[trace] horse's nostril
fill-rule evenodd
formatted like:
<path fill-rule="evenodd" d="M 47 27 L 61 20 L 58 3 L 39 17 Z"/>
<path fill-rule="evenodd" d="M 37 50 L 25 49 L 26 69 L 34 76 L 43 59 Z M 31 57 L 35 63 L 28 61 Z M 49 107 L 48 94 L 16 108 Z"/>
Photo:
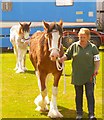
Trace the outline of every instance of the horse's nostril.
<path fill-rule="evenodd" d="M 53 55 L 50 57 L 55 57 Z"/>

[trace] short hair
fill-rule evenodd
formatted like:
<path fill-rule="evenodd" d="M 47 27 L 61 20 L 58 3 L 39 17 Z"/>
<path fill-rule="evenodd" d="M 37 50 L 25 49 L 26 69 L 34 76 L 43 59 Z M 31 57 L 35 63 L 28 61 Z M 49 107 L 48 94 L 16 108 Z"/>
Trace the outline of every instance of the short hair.
<path fill-rule="evenodd" d="M 86 34 L 89 38 L 90 40 L 90 30 L 87 28 L 81 28 L 78 34 L 78 36 L 81 34 Z"/>

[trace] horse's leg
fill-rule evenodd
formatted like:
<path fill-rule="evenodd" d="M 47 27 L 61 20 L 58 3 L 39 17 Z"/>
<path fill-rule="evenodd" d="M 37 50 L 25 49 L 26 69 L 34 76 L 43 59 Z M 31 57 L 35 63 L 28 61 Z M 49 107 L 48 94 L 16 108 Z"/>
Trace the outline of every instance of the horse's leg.
<path fill-rule="evenodd" d="M 25 71 L 27 71 L 26 64 L 25 66 L 26 60 L 26 56 L 27 50 L 28 49 L 24 50 L 22 62 L 22 69 Z"/>
<path fill-rule="evenodd" d="M 18 49 L 18 71 L 17 69 L 16 73 L 23 73 L 24 71 L 22 68 L 22 64 L 23 52 L 19 47 Z"/>
<path fill-rule="evenodd" d="M 18 64 L 17 59 L 18 54 L 16 45 L 15 36 L 14 35 L 10 33 L 10 42 L 12 43 L 13 47 L 14 54 L 16 55 L 16 65 L 14 69 L 15 70 L 19 69 L 18 68 Z"/>
<path fill-rule="evenodd" d="M 40 91 L 40 95 L 38 95 L 34 102 L 37 106 L 36 110 L 39 111 L 47 111 L 48 109 L 47 103 L 48 104 L 49 104 L 49 100 L 47 95 L 46 82 L 46 76 L 48 75 L 42 72 L 40 75 L 40 71 L 39 73 L 37 70 L 36 75 L 38 79 L 38 84 Z"/>
<path fill-rule="evenodd" d="M 18 51 L 16 45 L 14 45 L 14 53 L 16 56 L 16 65 L 14 69 L 14 70 L 18 70 L 19 65 L 18 64 Z"/>
<path fill-rule="evenodd" d="M 58 74 L 53 74 L 54 76 L 54 83 L 52 89 L 52 95 L 50 105 L 50 109 L 48 115 L 49 117 L 54 118 L 59 118 L 57 117 L 61 118 L 64 116 L 58 111 L 57 104 L 57 100 L 58 88 L 58 84 L 61 74 L 62 73 L 56 73 Z"/>

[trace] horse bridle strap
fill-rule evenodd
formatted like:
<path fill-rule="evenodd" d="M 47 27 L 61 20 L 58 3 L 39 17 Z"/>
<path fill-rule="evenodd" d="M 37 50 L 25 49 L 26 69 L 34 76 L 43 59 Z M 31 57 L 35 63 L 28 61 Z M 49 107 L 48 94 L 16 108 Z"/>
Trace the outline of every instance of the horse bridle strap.
<path fill-rule="evenodd" d="M 26 39 L 24 37 L 24 35 L 22 39 L 26 40 L 29 40 L 30 38 L 30 37 Z"/>
<path fill-rule="evenodd" d="M 26 39 L 24 37 L 24 40 L 29 40 L 30 38 L 30 37 Z"/>
<path fill-rule="evenodd" d="M 22 43 L 24 43 L 28 42 L 29 45 L 30 41 L 30 37 L 26 39 L 23 37 L 21 40 Z"/>

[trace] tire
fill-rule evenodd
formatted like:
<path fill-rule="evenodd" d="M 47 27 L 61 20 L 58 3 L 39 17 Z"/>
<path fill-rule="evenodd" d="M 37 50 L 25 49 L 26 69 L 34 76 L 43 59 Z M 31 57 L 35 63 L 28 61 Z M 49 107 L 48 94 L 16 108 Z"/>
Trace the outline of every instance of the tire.
<path fill-rule="evenodd" d="M 100 44 L 101 46 L 101 41 L 99 36 L 95 34 L 91 34 L 91 37 L 90 41 L 96 45 L 99 50 Z"/>
<path fill-rule="evenodd" d="M 70 45 L 74 42 L 78 40 L 78 38 L 74 35 L 66 35 L 68 36 L 64 36 L 62 42 L 63 45 L 66 49 L 69 48 Z"/>

